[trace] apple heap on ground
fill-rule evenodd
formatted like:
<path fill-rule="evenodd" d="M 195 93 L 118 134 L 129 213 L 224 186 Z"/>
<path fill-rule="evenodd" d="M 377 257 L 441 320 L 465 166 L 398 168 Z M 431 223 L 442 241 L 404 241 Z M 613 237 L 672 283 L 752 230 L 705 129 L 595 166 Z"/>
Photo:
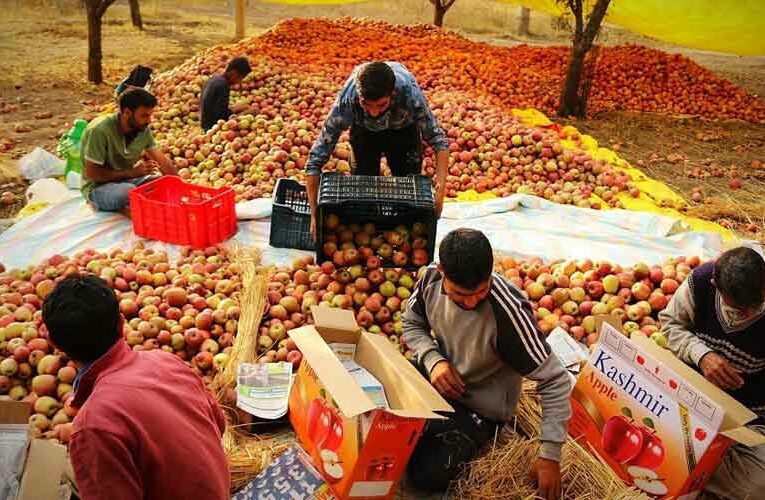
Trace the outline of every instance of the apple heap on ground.
<path fill-rule="evenodd" d="M 238 264 L 231 262 L 223 248 L 215 247 L 194 251 L 184 248 L 178 261 L 171 265 L 165 252 L 143 248 L 140 244 L 129 250 L 116 249 L 106 253 L 89 249 L 67 257 L 55 254 L 38 265 L 6 272 L 0 263 L 0 394 L 14 399 L 32 402 L 34 413 L 31 419 L 33 435 L 55 438 L 66 444 L 71 436 L 71 423 L 77 412 L 70 405 L 72 386 L 77 370 L 75 364 L 51 344 L 42 317 L 42 304 L 57 282 L 70 274 L 89 273 L 102 277 L 114 290 L 125 322 L 123 328 L 124 338 L 134 351 L 160 349 L 181 358 L 209 385 L 214 374 L 227 363 L 237 328 L 240 311 L 237 303 L 241 282 L 241 270 Z"/>
<path fill-rule="evenodd" d="M 532 127 L 522 125 L 511 109 L 531 106 L 549 112 L 554 109 L 569 49 L 553 47 L 495 47 L 424 26 L 396 26 L 377 22 L 344 19 L 338 20 L 292 20 L 281 23 L 262 36 L 207 51 L 156 77 L 152 90 L 160 100 L 153 126 L 158 143 L 175 161 L 183 178 L 208 187 L 234 186 L 237 200 L 271 197 L 278 178 L 287 177 L 303 180 L 308 153 L 339 90 L 356 63 L 367 60 L 397 60 L 406 64 L 416 77 L 450 143 L 449 173 L 446 187 L 449 198 L 471 189 L 504 197 L 517 192 L 535 194 L 556 202 L 598 208 L 603 204 L 620 207 L 616 194 L 623 192 L 636 197 L 641 193 L 626 173 L 582 152 L 580 136 L 569 127 Z M 602 48 L 589 102 L 591 111 L 618 109 L 695 114 L 719 118 L 735 117 L 757 122 L 765 121 L 765 103 L 683 57 L 640 47 L 631 46 Z M 237 115 L 201 134 L 198 123 L 198 99 L 207 77 L 223 70 L 231 56 L 248 54 L 254 71 L 231 92 L 234 103 L 249 105 L 252 111 Z M 344 133 L 324 170 L 350 173 L 348 133 Z M 435 169 L 432 150 L 426 148 L 423 173 L 433 176 Z M 461 71 L 443 71 L 445 60 Z M 593 202 L 589 196 L 597 191 L 604 196 Z"/>
<path fill-rule="evenodd" d="M 650 337 L 660 346 L 666 348 L 667 340 L 660 331 L 657 314 L 666 307 L 673 294 L 694 268 L 701 264 L 699 256 L 670 258 L 662 265 L 636 264 L 630 267 L 624 267 L 603 261 L 594 262 L 589 259 L 578 261 L 558 261 L 545 264 L 540 258 L 533 258 L 527 261 L 519 261 L 511 257 L 502 257 L 497 260 L 497 269 L 527 296 L 531 302 L 534 315 L 543 333 L 549 333 L 556 327 L 561 327 L 578 340 L 583 340 L 590 346 L 597 342 L 598 336 L 595 326 L 595 316 L 605 314 L 615 315 L 622 319 L 625 335 L 642 334 Z"/>
<path fill-rule="evenodd" d="M 131 249 L 100 252 L 91 249 L 68 256 L 54 255 L 38 265 L 7 271 L 0 263 L 0 395 L 33 403 L 34 413 L 31 420 L 34 435 L 68 441 L 76 410 L 70 406 L 72 383 L 78 370 L 67 356 L 53 348 L 41 318 L 41 304 L 62 277 L 84 271 L 102 277 L 114 290 L 126 320 L 123 332 L 126 340 L 135 351 L 161 349 L 184 360 L 209 385 L 216 371 L 226 364 L 235 337 L 241 312 L 237 303 L 243 280 L 239 264 L 230 261 L 223 247 L 211 247 L 204 250 L 182 249 L 180 259 L 171 265 L 165 253 L 140 246 Z M 524 260 L 497 256 L 494 269 L 508 279 L 529 298 L 535 318 L 545 335 L 560 326 L 576 339 L 591 346 L 598 340 L 594 318 L 598 314 L 615 314 L 623 320 L 626 335 L 647 335 L 664 348 L 667 340 L 659 331 L 657 316 L 689 273 L 701 263 L 698 257 L 676 257 L 658 265 L 637 264 L 629 268 L 593 260 L 544 262 L 539 258 Z M 384 336 L 411 361 L 413 354 L 404 343 L 402 316 L 423 267 L 417 273 L 383 266 L 381 257 L 374 255 L 342 269 L 329 260 L 318 265 L 312 256 L 297 258 L 291 266 L 274 268 L 268 279 L 266 308 L 257 337 L 261 362 L 288 361 L 299 367 L 302 356 L 289 336 L 289 330 L 312 322 L 312 305 L 352 310 L 361 329 Z"/>
<path fill-rule="evenodd" d="M 411 359 L 412 353 L 406 349 L 402 337 L 403 329 L 402 316 L 408 299 L 411 295 L 417 280 L 417 273 L 395 268 L 382 269 L 382 259 L 374 254 L 364 260 L 364 266 L 360 262 L 346 267 L 339 267 L 329 260 L 317 265 L 311 256 L 296 260 L 291 268 L 279 268 L 269 279 L 267 286 L 268 309 L 261 325 L 258 340 L 260 351 L 265 353 L 268 360 L 278 358 L 278 351 L 274 351 L 274 347 L 284 340 L 291 329 L 312 323 L 311 306 L 320 306 L 352 310 L 360 327 L 369 332 L 386 336 L 398 350 Z"/>

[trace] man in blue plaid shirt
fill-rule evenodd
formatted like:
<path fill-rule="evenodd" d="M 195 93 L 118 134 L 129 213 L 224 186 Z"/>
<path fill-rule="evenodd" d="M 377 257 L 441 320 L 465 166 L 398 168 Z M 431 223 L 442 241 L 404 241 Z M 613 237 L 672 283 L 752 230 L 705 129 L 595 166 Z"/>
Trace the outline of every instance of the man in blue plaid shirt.
<path fill-rule="evenodd" d="M 354 175 L 380 175 L 380 161 L 383 153 L 394 177 L 421 173 L 423 154 L 422 141 L 427 142 L 436 153 L 436 215 L 440 217 L 443 201 L 448 164 L 448 153 L 449 143 L 444 132 L 439 126 L 415 78 L 402 63 L 395 62 L 371 62 L 356 67 L 340 92 L 310 152 L 306 168 L 308 176 L 307 189 L 312 216 L 311 231 L 315 239 L 317 194 L 320 172 L 329 159 L 342 132 L 350 128 L 350 139 L 355 164 Z"/>

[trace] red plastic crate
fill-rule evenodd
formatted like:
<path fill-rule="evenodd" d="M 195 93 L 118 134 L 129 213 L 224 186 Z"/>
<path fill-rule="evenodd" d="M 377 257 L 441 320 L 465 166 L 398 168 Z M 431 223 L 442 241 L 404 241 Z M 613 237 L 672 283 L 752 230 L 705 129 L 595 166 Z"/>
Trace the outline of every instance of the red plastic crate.
<path fill-rule="evenodd" d="M 164 176 L 133 189 L 129 195 L 131 215 L 135 233 L 142 237 L 197 248 L 203 248 L 226 240 L 235 234 L 237 229 L 234 191 L 228 187 L 217 189 L 209 188 L 186 183 L 176 176 Z"/>

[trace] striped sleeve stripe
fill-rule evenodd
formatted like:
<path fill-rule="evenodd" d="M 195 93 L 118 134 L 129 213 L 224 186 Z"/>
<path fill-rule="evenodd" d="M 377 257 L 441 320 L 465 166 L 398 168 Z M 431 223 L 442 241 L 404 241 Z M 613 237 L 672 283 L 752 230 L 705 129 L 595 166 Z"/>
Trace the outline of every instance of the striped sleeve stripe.
<path fill-rule="evenodd" d="M 513 296 L 513 292 L 507 288 L 507 284 L 501 279 L 495 277 L 492 281 L 497 286 L 493 287 L 500 296 L 498 296 L 493 289 L 492 293 L 508 315 L 520 337 L 529 355 L 541 366 L 547 357 L 547 352 L 542 340 L 538 334 L 535 325 L 531 324 L 521 311 L 522 305 L 519 299 Z"/>
<path fill-rule="evenodd" d="M 421 290 L 423 289 L 432 281 L 431 276 L 432 271 L 437 270 L 437 264 L 431 264 L 426 270 L 421 279 L 424 283 L 419 283 L 415 286 L 414 290 L 407 303 L 407 308 L 412 308 L 416 303 Z"/>
<path fill-rule="evenodd" d="M 533 345 L 533 341 L 529 342 L 529 334 L 521 333 L 527 329 L 522 330 L 514 314 L 510 312 L 505 300 L 499 296 L 497 291 L 492 290 L 492 294 L 497 302 L 504 310 L 516 330 L 518 336 L 521 340 L 526 351 L 534 362 L 538 365 L 542 364 L 545 358 L 540 358 L 538 350 Z M 523 319 L 519 323 L 524 324 Z"/>
<path fill-rule="evenodd" d="M 407 302 L 407 309 L 411 309 L 415 304 L 418 299 L 417 298 L 419 294 L 419 288 L 415 288 L 414 291 L 410 297 Z"/>

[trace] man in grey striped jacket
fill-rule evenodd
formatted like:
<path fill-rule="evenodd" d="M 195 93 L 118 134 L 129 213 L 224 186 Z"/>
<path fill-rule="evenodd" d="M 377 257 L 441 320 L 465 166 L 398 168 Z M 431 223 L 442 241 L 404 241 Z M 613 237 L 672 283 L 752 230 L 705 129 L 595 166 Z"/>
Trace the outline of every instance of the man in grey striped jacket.
<path fill-rule="evenodd" d="M 461 465 L 473 459 L 482 446 L 493 437 L 499 423 L 508 421 L 514 413 L 524 377 L 537 381 L 543 409 L 540 438 L 541 444 L 539 456 L 531 470 L 541 497 L 551 499 L 560 497 L 560 457 L 571 412 L 569 399 L 573 380 L 550 348 L 534 319 L 530 305 L 517 288 L 493 270 L 493 253 L 488 239 L 479 230 L 457 229 L 446 235 L 439 248 L 439 264 L 430 266 L 418 282 L 404 315 L 404 342 L 414 353 L 419 368 L 432 384 L 456 409 L 447 420 L 429 422 L 411 458 L 408 469 L 410 482 L 417 488 L 430 491 L 444 490 L 459 471 Z"/>

